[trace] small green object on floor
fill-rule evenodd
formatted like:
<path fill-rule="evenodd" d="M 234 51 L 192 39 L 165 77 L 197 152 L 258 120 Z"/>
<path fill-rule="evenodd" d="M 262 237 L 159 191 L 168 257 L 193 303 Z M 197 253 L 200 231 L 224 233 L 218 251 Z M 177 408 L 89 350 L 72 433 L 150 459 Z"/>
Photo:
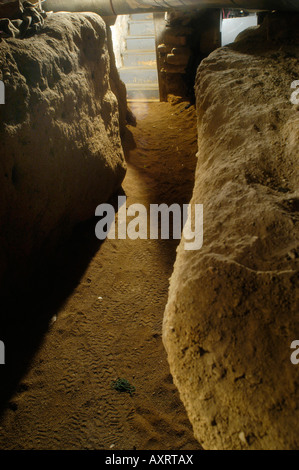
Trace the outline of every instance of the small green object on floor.
<path fill-rule="evenodd" d="M 135 392 L 135 386 L 131 385 L 128 381 L 128 380 L 122 378 L 118 378 L 117 380 L 111 382 L 111 388 L 112 388 L 120 392 L 125 392 L 129 393 L 132 397 L 132 393 Z"/>

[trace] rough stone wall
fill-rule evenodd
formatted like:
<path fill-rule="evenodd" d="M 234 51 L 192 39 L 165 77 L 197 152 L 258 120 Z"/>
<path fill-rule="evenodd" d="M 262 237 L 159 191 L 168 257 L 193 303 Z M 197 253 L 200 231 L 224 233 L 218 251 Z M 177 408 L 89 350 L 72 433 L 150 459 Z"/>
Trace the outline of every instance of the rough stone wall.
<path fill-rule="evenodd" d="M 218 49 L 202 62 L 197 74 L 196 89 L 198 120 L 198 161 L 192 203 L 204 204 L 204 239 L 202 248 L 197 251 L 184 251 L 184 239 L 180 244 L 170 284 L 169 297 L 164 316 L 163 337 L 173 377 L 189 416 L 196 437 L 205 449 L 299 449 L 299 366 L 291 363 L 291 342 L 299 337 L 298 298 L 298 221 L 299 196 L 298 189 L 299 107 L 290 102 L 292 81 L 299 80 L 298 15 L 281 17 L 273 15 L 258 29 L 242 35 L 233 45 Z"/>
<path fill-rule="evenodd" d="M 107 42 L 109 55 L 110 59 L 110 84 L 111 90 L 117 98 L 119 118 L 119 122 L 120 134 L 123 139 L 125 134 L 126 124 L 132 124 L 132 113 L 128 106 L 127 99 L 127 94 L 126 87 L 124 83 L 120 78 L 118 70 L 116 66 L 115 57 L 113 47 L 112 36 L 110 26 L 106 25 Z"/>
<path fill-rule="evenodd" d="M 107 200 L 120 185 L 125 175 L 125 165 L 119 130 L 119 116 L 117 100 L 110 87 L 110 62 L 107 44 L 105 23 L 98 15 L 90 13 L 75 14 L 57 13 L 47 18 L 43 29 L 39 34 L 27 39 L 7 39 L 0 42 L 0 79 L 4 81 L 6 94 L 6 103 L 0 107 L 0 284 L 3 291 L 11 280 L 27 273 L 36 258 L 68 234 L 74 225 L 93 216 L 97 205 Z"/>
<path fill-rule="evenodd" d="M 165 20 L 163 14 L 154 14 L 155 21 L 157 48 L 158 67 L 160 78 L 160 92 L 162 100 L 166 101 L 169 95 L 179 96 L 189 98 L 193 98 L 194 92 L 193 88 L 195 79 L 196 71 L 200 61 L 214 50 L 220 46 L 220 14 L 218 9 L 210 9 L 198 12 L 196 11 L 174 11 L 167 13 Z"/>

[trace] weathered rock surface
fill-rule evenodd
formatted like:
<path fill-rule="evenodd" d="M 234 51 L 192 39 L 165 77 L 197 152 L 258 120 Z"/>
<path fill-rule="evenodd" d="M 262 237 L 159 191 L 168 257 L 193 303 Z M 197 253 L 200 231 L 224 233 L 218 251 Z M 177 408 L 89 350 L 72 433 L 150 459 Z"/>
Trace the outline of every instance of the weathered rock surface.
<path fill-rule="evenodd" d="M 119 131 L 119 117 L 117 99 L 111 90 L 109 78 L 110 66 L 105 23 L 98 15 L 90 13 L 75 14 L 57 13 L 47 18 L 43 30 L 37 35 L 28 39 L 8 39 L 0 43 L 0 79 L 4 81 L 6 90 L 6 104 L 0 107 L 0 185 L 1 189 L 0 210 L 0 281 L 2 288 L 25 266 L 29 267 L 36 255 L 60 240 L 79 222 L 94 216 L 96 206 L 106 200 L 120 186 L 125 174 L 125 165 Z"/>
<path fill-rule="evenodd" d="M 196 88 L 199 136 L 198 161 L 192 203 L 204 204 L 204 242 L 200 251 L 184 251 L 184 239 L 180 244 L 170 284 L 169 297 L 164 317 L 163 336 L 172 374 L 194 430 L 195 436 L 205 449 L 294 449 L 299 447 L 299 366 L 291 363 L 291 342 L 299 337 L 298 296 L 298 210 L 299 206 L 298 179 L 299 116 L 298 106 L 290 104 L 291 83 L 299 77 L 297 18 L 290 18 L 286 23 L 286 28 L 276 27 L 274 18 L 268 24 L 228 47 L 218 49 L 205 59 L 198 70 Z"/>

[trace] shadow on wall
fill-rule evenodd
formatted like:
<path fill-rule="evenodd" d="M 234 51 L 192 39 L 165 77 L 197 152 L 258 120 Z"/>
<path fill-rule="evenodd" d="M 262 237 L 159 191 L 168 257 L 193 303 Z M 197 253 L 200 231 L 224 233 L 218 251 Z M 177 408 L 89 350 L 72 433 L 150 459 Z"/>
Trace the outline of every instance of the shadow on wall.
<path fill-rule="evenodd" d="M 118 122 L 117 103 L 111 91 L 113 85 L 124 114 L 126 109 L 126 101 L 121 94 L 122 85 L 117 74 L 113 74 L 113 56 L 109 56 L 109 37 L 107 48 L 104 22 L 98 15 L 90 13 L 74 14 L 57 13 L 47 17 L 41 34 L 22 40 L 14 38 L 0 42 L 0 78 L 5 84 L 6 104 L 0 107 L 0 158 L 1 162 L 0 245 L 0 338 L 5 344 L 6 364 L 0 368 L 0 411 L 4 407 L 30 363 L 49 326 L 50 320 L 69 294 L 74 290 L 100 243 L 94 236 L 94 222 L 88 222 L 75 228 L 71 240 L 68 235 L 76 224 L 93 216 L 96 205 L 107 200 L 121 184 L 126 170 L 119 134 L 124 122 Z M 68 245 L 62 245 L 62 240 L 68 240 Z M 112 72 L 109 77 L 109 58 Z"/>

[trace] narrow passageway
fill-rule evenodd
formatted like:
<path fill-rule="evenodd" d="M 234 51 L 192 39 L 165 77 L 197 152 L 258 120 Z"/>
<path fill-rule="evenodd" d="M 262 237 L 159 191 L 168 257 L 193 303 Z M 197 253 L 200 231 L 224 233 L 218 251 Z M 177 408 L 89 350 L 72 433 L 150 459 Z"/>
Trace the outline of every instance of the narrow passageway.
<path fill-rule="evenodd" d="M 48 303 L 54 306 L 50 314 L 51 320 L 26 372 L 11 397 L 0 421 L 0 448 L 8 449 L 200 449 L 199 445 L 194 438 L 190 424 L 169 371 L 166 355 L 161 338 L 161 329 L 164 310 L 167 300 L 169 278 L 172 272 L 178 240 L 106 240 L 92 254 L 91 259 L 82 272 L 79 280 L 63 299 L 55 302 L 55 298 L 63 295 L 59 289 L 50 291 L 49 297 L 40 301 L 38 314 L 42 317 Z M 132 106 L 137 118 L 137 127 L 128 126 L 124 144 L 128 168 L 123 188 L 127 197 L 127 204 L 140 203 L 149 208 L 150 203 L 188 203 L 192 193 L 197 146 L 195 110 L 193 106 L 186 109 L 186 102 L 173 105 L 166 103 L 140 103 Z M 56 284 L 68 283 L 67 277 L 80 261 L 81 246 L 77 239 L 72 246 L 70 264 L 61 267 Z M 111 388 L 111 382 L 119 377 L 127 379 L 136 389 L 135 394 L 121 393 Z M 88 226 L 89 233 L 84 233 L 85 240 L 95 240 L 94 226 Z"/>

